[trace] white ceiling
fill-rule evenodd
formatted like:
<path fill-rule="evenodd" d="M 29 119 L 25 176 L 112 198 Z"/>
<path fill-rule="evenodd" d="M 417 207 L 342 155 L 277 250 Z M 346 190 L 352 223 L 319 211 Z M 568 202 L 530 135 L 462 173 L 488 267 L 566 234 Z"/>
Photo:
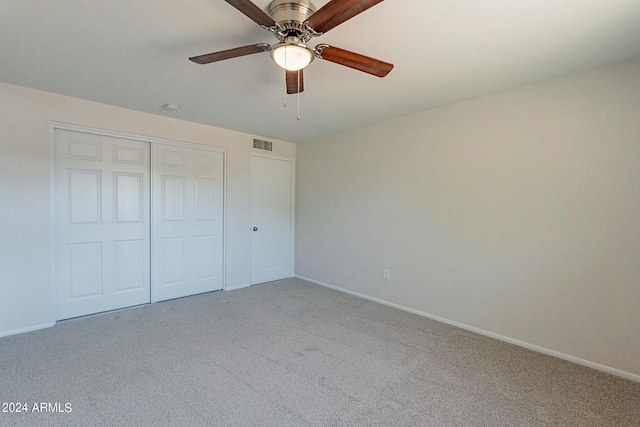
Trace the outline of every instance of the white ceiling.
<path fill-rule="evenodd" d="M 266 52 L 200 66 L 188 61 L 188 57 L 249 44 L 278 41 L 223 0 L 1 0 L 0 5 L 0 81 L 124 107 L 293 142 L 419 112 L 622 61 L 640 59 L 640 0 L 386 0 L 309 43 L 326 43 L 396 64 L 392 73 L 382 79 L 325 61 L 316 60 L 305 69 L 305 90 L 300 96 L 301 121 L 296 120 L 297 96 L 285 94 L 284 73 Z M 162 105 L 169 102 L 181 105 L 178 112 L 163 111 Z M 265 10 L 270 0 L 253 0 Z M 314 0 L 318 9 L 328 0 Z"/>

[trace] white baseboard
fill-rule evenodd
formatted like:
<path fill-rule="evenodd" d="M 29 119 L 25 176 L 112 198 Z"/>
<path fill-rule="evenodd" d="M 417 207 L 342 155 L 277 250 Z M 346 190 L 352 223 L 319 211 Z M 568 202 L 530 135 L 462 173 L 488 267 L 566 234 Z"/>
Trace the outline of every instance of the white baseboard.
<path fill-rule="evenodd" d="M 0 337 L 4 337 L 12 335 L 24 333 L 51 327 L 55 325 L 55 324 L 56 323 L 52 322 L 51 323 L 47 323 L 39 325 L 32 326 L 24 328 L 7 331 L 0 332 Z"/>
<path fill-rule="evenodd" d="M 363 294 L 315 280 L 304 276 L 296 275 L 295 277 L 312 283 L 359 297 L 378 303 L 405 311 L 414 314 L 457 327 L 515 345 L 531 350 L 565 360 L 594 369 L 640 383 L 640 375 L 635 374 L 610 367 L 569 355 L 553 350 L 508 337 L 461 323 L 447 319 L 424 312 L 400 305 Z"/>
<path fill-rule="evenodd" d="M 241 284 L 241 285 L 231 286 L 227 286 L 223 289 L 226 291 L 229 291 L 236 290 L 249 287 L 251 285 L 245 284 Z"/>

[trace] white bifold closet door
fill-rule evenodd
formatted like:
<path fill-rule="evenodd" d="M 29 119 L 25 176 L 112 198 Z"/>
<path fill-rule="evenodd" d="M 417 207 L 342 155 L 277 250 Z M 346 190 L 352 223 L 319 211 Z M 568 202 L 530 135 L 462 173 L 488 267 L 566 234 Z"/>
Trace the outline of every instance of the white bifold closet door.
<path fill-rule="evenodd" d="M 152 302 L 223 289 L 223 202 L 224 154 L 220 152 L 165 144 L 153 144 L 152 151 L 152 276 L 151 297 Z"/>
<path fill-rule="evenodd" d="M 149 143 L 94 134 L 55 129 L 54 139 L 54 277 L 55 281 L 56 319 L 61 320 L 150 302 L 150 204 Z"/>
<path fill-rule="evenodd" d="M 56 321 L 221 289 L 223 285 L 224 153 L 213 149 L 197 149 L 190 146 L 152 143 L 123 138 L 68 130 L 54 129 L 54 280 Z"/>

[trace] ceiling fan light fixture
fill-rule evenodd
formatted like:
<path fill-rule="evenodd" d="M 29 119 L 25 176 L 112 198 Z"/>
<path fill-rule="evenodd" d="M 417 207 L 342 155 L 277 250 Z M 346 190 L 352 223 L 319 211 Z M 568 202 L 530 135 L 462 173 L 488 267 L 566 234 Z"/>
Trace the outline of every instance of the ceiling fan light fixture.
<path fill-rule="evenodd" d="M 304 68 L 311 63 L 314 58 L 314 53 L 305 44 L 297 42 L 285 42 L 274 44 L 271 48 L 271 55 L 274 61 L 281 67 L 289 71 L 296 71 Z"/>
<path fill-rule="evenodd" d="M 303 92 L 303 75 L 302 70 L 317 58 L 379 77 L 385 77 L 393 68 L 393 64 L 323 43 L 311 48 L 307 46 L 313 37 L 321 36 L 326 32 L 378 4 L 384 0 L 325 0 L 323 6 L 317 10 L 310 0 L 272 0 L 266 11 L 254 3 L 255 0 L 224 0 L 264 29 L 272 33 L 278 40 L 277 44 L 258 43 L 196 56 L 188 58 L 194 63 L 205 64 L 268 51 L 278 66 L 285 69 L 285 81 L 288 94 Z"/>

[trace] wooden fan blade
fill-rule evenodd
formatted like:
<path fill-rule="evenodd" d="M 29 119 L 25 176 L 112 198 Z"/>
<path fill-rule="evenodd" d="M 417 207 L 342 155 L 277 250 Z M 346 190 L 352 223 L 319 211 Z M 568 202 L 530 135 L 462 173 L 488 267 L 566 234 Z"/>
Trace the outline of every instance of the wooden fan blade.
<path fill-rule="evenodd" d="M 262 43 L 260 44 L 250 45 L 217 52 L 210 53 L 189 58 L 192 61 L 199 64 L 207 64 L 219 61 L 266 51 L 271 46 L 268 44 Z"/>
<path fill-rule="evenodd" d="M 393 69 L 394 65 L 389 63 L 332 46 L 324 45 L 318 45 L 315 50 L 320 53 L 320 57 L 325 60 L 345 66 L 374 75 L 378 77 L 384 77 Z"/>
<path fill-rule="evenodd" d="M 296 71 L 291 71 L 285 70 L 287 94 L 295 94 L 304 91 L 304 86 L 303 69 Z"/>
<path fill-rule="evenodd" d="M 276 24 L 276 22 L 272 17 L 249 0 L 224 0 L 231 5 L 258 24 L 265 27 L 270 27 Z"/>
<path fill-rule="evenodd" d="M 331 0 L 310 17 L 307 21 L 310 28 L 319 33 L 325 33 L 335 27 L 357 15 L 383 1 L 384 0 Z"/>

